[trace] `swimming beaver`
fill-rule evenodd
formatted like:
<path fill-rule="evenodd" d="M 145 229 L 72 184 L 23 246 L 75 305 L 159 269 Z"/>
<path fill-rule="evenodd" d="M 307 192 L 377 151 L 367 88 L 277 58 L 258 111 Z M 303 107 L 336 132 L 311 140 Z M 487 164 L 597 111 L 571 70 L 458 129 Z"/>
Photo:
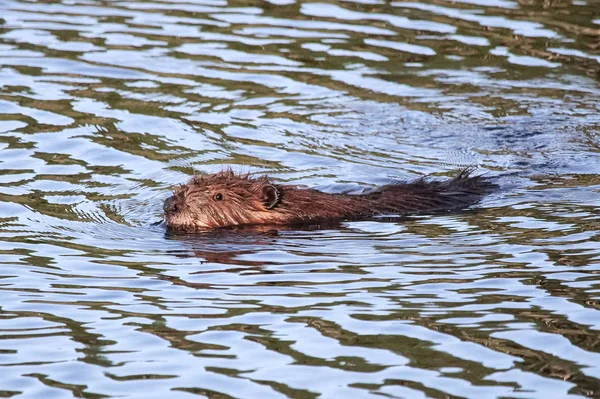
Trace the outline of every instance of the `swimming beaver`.
<path fill-rule="evenodd" d="M 314 223 L 335 220 L 363 219 L 382 214 L 392 214 L 396 215 L 446 211 L 463 208 L 476 202 L 485 194 L 494 189 L 495 185 L 482 176 L 469 176 L 471 169 L 465 169 L 452 179 L 444 181 L 430 181 L 422 179 L 407 183 L 385 185 L 365 194 L 357 195 L 324 193 L 316 190 L 289 185 L 278 185 L 266 176 L 256 177 L 235 174 L 230 170 L 214 174 L 194 177 L 186 184 L 181 186 L 164 203 L 165 220 L 168 228 L 181 231 L 190 231 L 238 225 L 269 224 L 273 225 Z"/>

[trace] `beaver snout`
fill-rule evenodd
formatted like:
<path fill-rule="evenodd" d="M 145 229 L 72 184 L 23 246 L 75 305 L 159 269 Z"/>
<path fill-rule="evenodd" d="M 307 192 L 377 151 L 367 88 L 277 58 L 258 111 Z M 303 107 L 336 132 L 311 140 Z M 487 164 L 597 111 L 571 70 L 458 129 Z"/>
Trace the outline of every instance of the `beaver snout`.
<path fill-rule="evenodd" d="M 165 214 L 172 214 L 176 212 L 182 208 L 182 205 L 175 196 L 173 196 L 168 198 L 164 201 L 163 208 Z"/>

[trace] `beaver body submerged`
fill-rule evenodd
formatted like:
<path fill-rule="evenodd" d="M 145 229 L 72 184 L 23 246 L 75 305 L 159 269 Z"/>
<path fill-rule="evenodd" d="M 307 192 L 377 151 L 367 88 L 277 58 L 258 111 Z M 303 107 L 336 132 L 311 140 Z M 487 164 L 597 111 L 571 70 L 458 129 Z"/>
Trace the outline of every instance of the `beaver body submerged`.
<path fill-rule="evenodd" d="M 448 211 L 464 208 L 477 202 L 481 197 L 494 189 L 495 185 L 482 176 L 469 176 L 471 170 L 464 170 L 453 179 L 444 181 L 429 181 L 422 178 L 412 182 L 386 185 L 365 194 L 357 195 L 324 193 L 317 190 L 277 184 L 266 176 L 254 177 L 238 175 L 230 171 L 195 177 L 186 184 L 181 186 L 164 202 L 165 220 L 168 228 L 181 231 L 191 231 L 238 225 L 269 224 L 273 225 L 317 223 L 327 221 L 364 219 L 383 214 L 403 215 L 419 213 Z"/>

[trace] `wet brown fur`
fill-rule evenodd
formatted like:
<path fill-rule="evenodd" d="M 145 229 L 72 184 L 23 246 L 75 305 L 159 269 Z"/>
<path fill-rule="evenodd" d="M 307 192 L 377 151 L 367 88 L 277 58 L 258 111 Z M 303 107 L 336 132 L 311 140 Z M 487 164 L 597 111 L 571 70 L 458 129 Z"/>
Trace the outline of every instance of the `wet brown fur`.
<path fill-rule="evenodd" d="M 429 212 L 429 213 L 461 209 L 477 202 L 484 195 L 492 191 L 495 185 L 482 176 L 469 176 L 471 170 L 465 169 L 451 180 L 441 181 L 432 181 L 421 179 L 407 183 L 393 184 L 382 186 L 366 194 L 357 195 L 324 193 L 317 190 L 277 184 L 266 176 L 256 177 L 235 174 L 230 170 L 210 175 L 195 176 L 191 181 L 177 189 L 172 197 L 165 201 L 165 219 L 168 227 L 175 230 L 190 231 L 237 225 L 314 223 L 323 221 L 336 220 L 362 219 L 384 214 L 402 215 Z"/>

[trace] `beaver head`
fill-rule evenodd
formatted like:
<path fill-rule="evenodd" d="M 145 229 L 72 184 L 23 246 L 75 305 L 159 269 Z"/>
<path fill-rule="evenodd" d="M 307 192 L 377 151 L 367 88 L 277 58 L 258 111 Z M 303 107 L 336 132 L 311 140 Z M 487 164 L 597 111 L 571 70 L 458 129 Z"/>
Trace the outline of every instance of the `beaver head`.
<path fill-rule="evenodd" d="M 196 176 L 186 184 L 181 186 L 174 191 L 173 195 L 164 202 L 165 222 L 170 229 L 189 231 L 236 225 L 264 223 L 277 220 L 277 213 L 272 211 L 282 200 L 282 188 L 275 185 L 265 176 L 253 178 L 247 175 L 237 175 L 229 170 L 215 174 Z"/>

